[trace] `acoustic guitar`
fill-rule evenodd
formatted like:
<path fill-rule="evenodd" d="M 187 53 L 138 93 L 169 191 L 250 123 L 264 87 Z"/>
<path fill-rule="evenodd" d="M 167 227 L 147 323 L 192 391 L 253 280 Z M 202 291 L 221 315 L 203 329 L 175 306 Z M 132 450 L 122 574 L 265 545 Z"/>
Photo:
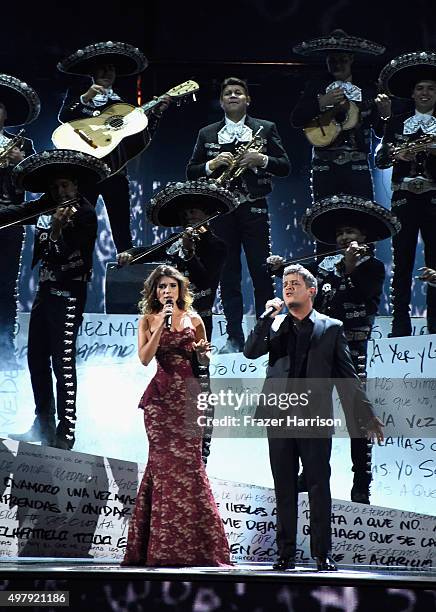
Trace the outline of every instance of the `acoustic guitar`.
<path fill-rule="evenodd" d="M 374 104 L 374 100 L 367 100 L 358 107 L 353 101 L 346 100 L 323 112 L 305 126 L 303 130 L 307 138 L 312 145 L 316 147 L 326 147 L 333 143 L 342 131 L 353 129 L 358 124 L 360 116 L 360 112 L 369 108 Z"/>
<path fill-rule="evenodd" d="M 147 112 L 162 101 L 163 96 L 180 99 L 190 95 L 199 90 L 199 85 L 194 81 L 190 80 L 174 87 L 158 98 L 138 107 L 123 102 L 110 105 L 100 112 L 96 110 L 92 116 L 75 120 L 60 125 L 52 134 L 52 141 L 56 148 L 70 149 L 83 152 L 106 161 L 115 173 L 122 169 L 129 161 L 138 155 L 148 146 L 150 139 L 143 134 L 148 124 Z"/>

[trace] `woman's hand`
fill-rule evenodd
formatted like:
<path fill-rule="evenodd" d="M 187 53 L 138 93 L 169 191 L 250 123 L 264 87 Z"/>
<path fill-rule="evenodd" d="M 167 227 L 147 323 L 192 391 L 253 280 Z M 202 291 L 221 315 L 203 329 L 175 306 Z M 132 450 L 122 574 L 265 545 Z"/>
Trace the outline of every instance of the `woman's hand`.
<path fill-rule="evenodd" d="M 211 349 L 211 343 L 206 340 L 202 338 L 197 342 L 193 342 L 193 347 L 196 352 L 198 357 L 201 358 L 206 356 L 207 354 Z"/>

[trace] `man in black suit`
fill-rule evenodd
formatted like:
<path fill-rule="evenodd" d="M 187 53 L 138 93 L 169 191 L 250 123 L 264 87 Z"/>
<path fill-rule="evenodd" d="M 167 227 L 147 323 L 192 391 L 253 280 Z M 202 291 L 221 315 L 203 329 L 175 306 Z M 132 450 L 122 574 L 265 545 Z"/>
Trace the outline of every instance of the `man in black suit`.
<path fill-rule="evenodd" d="M 38 117 L 40 109 L 39 97 L 33 89 L 25 83 L 14 77 L 4 74 L 0 74 L 0 211 L 9 206 L 21 203 L 24 199 L 24 192 L 14 184 L 12 176 L 14 167 L 25 158 L 34 153 L 33 142 L 27 138 L 22 138 L 13 146 L 16 134 L 5 130 L 6 126 L 13 126 L 29 124 Z M 23 227 L 13 226 L 2 231 L 0 251 L 0 276 L 2 280 L 0 286 L 0 370 L 10 370 L 17 367 L 14 342 L 17 307 L 17 288 L 24 234 Z"/>
<path fill-rule="evenodd" d="M 277 503 L 277 541 L 279 557 L 273 569 L 283 570 L 295 567 L 298 496 L 297 478 L 300 458 L 306 475 L 310 507 L 311 552 L 316 561 L 318 570 L 335 571 L 337 566 L 330 557 L 331 543 L 331 522 L 330 463 L 332 429 L 328 422 L 317 429 L 312 426 L 318 419 L 331 419 L 333 415 L 332 395 L 333 383 L 337 388 L 343 408 L 347 415 L 347 425 L 352 435 L 364 432 L 376 437 L 380 442 L 383 438 L 382 424 L 374 414 L 371 404 L 362 389 L 351 358 L 341 322 L 321 314 L 312 308 L 317 289 L 317 281 L 311 273 L 300 265 L 292 265 L 283 270 L 283 301 L 277 297 L 266 302 L 265 309 L 273 308 L 272 315 L 260 318 L 245 344 L 244 355 L 251 360 L 267 353 L 269 357 L 265 386 L 277 391 L 281 384 L 286 389 L 302 388 L 297 379 L 315 379 L 306 388 L 313 390 L 308 406 L 300 413 L 310 417 L 309 422 L 298 428 L 284 430 L 270 427 L 268 431 L 269 452 Z M 277 317 L 284 304 L 288 308 L 289 314 Z M 258 412 L 272 412 L 269 407 L 259 406 Z M 273 407 L 272 415 L 286 415 Z"/>
<path fill-rule="evenodd" d="M 200 129 L 193 153 L 187 168 L 187 177 L 192 180 L 207 176 L 216 179 L 234 163 L 236 147 L 249 143 L 260 128 L 259 136 L 262 146 L 260 152 L 249 148 L 238 162 L 238 167 L 244 170 L 241 176 L 231 182 L 231 188 L 240 201 L 240 205 L 235 211 L 213 222 L 214 231 L 227 245 L 227 259 L 221 276 L 221 296 L 227 323 L 228 341 L 221 351 L 226 353 L 243 351 L 244 337 L 242 328 L 243 310 L 243 298 L 241 290 L 241 246 L 244 250 L 253 285 L 257 317 L 261 314 L 266 300 L 273 296 L 272 278 L 263 264 L 270 253 L 270 228 L 266 196 L 272 191 L 272 176 L 285 176 L 289 173 L 290 165 L 275 124 L 269 121 L 253 118 L 246 114 L 251 101 L 246 82 L 237 78 L 226 78 L 222 84 L 220 102 L 226 117 L 218 122 Z"/>

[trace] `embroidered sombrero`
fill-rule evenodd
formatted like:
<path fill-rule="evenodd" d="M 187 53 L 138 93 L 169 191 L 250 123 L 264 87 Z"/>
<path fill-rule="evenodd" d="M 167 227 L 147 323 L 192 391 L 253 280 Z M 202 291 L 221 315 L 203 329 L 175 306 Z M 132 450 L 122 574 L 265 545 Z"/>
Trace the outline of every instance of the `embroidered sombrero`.
<path fill-rule="evenodd" d="M 298 44 L 293 47 L 293 52 L 302 55 L 316 55 L 334 52 L 345 52 L 355 54 L 378 55 L 385 53 L 385 47 L 369 40 L 359 37 L 350 35 L 340 29 L 335 29 L 330 34 L 303 42 Z"/>
<path fill-rule="evenodd" d="M 374 201 L 355 196 L 339 194 L 324 198 L 307 209 L 301 220 L 302 228 L 312 239 L 329 244 L 336 244 L 336 230 L 339 226 L 348 225 L 359 228 L 365 234 L 367 242 L 373 242 L 386 239 L 396 234 L 401 228 L 400 222 L 390 211 Z"/>
<path fill-rule="evenodd" d="M 235 195 L 224 187 L 217 184 L 211 179 L 202 178 L 197 180 L 182 182 L 170 182 L 149 201 L 146 206 L 147 217 L 152 224 L 167 227 L 181 226 L 180 212 L 185 208 L 197 208 L 203 210 L 210 216 L 219 213 L 226 214 L 236 209 L 239 203 Z"/>
<path fill-rule="evenodd" d="M 109 166 L 102 161 L 90 155 L 76 151 L 64 149 L 48 150 L 29 156 L 13 168 L 13 175 L 16 185 L 24 190 L 36 193 L 42 193 L 47 191 L 52 180 L 58 177 L 72 176 L 80 186 L 94 184 L 108 178 L 111 173 Z"/>
<path fill-rule="evenodd" d="M 78 50 L 57 64 L 57 68 L 62 72 L 78 75 L 92 75 L 98 66 L 112 63 L 115 67 L 117 76 L 126 76 L 138 74 L 144 70 L 148 65 L 148 61 L 144 54 L 137 48 L 127 43 L 107 41 L 91 44 L 83 48 Z"/>
<path fill-rule="evenodd" d="M 35 90 L 26 83 L 15 77 L 5 74 L 0 74 L 0 102 L 5 105 L 7 116 L 5 123 L 6 126 L 15 126 L 28 124 L 35 120 L 38 116 L 40 111 L 40 100 Z"/>
<path fill-rule="evenodd" d="M 416 83 L 426 80 L 436 81 L 436 53 L 423 52 L 406 53 L 391 60 L 381 71 L 379 77 L 379 81 L 381 86 L 385 92 L 391 95 L 404 98 L 410 98 Z"/>

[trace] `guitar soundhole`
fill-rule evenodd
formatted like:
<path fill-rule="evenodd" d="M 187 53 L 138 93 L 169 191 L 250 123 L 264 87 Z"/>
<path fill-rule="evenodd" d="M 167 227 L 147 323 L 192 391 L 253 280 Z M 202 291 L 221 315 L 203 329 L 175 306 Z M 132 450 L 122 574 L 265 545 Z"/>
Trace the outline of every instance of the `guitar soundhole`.
<path fill-rule="evenodd" d="M 124 124 L 123 117 L 119 115 L 120 116 L 112 116 L 106 123 L 107 126 L 113 129 L 118 129 L 122 128 Z"/>

